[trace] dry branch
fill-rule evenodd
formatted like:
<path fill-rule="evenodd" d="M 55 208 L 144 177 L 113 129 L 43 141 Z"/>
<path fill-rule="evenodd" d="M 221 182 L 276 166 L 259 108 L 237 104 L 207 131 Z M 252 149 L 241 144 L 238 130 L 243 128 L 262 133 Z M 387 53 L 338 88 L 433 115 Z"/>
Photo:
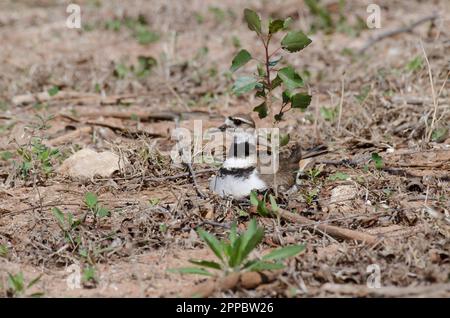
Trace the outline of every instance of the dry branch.
<path fill-rule="evenodd" d="M 18 95 L 12 98 L 12 103 L 18 106 L 22 105 L 26 105 L 38 102 L 40 103 L 52 101 L 59 101 L 63 100 L 78 104 L 84 104 L 95 103 L 103 105 L 110 105 L 122 103 L 130 103 L 134 102 L 136 95 L 127 95 L 107 96 L 105 97 L 98 94 L 88 93 L 84 93 L 65 91 L 61 91 L 54 96 L 50 96 L 49 92 L 43 92 L 34 94 L 30 94 Z"/>
<path fill-rule="evenodd" d="M 435 284 L 427 286 L 416 286 L 400 287 L 392 286 L 376 288 L 370 288 L 364 285 L 337 284 L 327 283 L 322 286 L 322 290 L 330 293 L 343 294 L 361 297 L 369 296 L 402 297 L 420 296 L 435 297 L 439 297 L 450 296 L 450 284 Z"/>
<path fill-rule="evenodd" d="M 287 211 L 283 209 L 279 209 L 278 213 L 280 217 L 287 221 L 304 225 L 312 229 L 316 228 L 325 233 L 335 238 L 347 240 L 354 241 L 364 242 L 371 245 L 375 244 L 378 240 L 375 236 L 361 232 L 357 231 L 326 224 L 319 224 L 312 222 L 307 218 L 297 214 Z"/>

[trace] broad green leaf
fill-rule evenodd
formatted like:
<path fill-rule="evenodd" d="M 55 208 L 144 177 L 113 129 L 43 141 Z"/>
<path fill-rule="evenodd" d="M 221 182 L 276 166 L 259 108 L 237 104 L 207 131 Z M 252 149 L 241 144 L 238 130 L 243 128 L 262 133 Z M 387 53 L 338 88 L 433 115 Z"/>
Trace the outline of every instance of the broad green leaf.
<path fill-rule="evenodd" d="M 254 89 L 258 84 L 257 80 L 253 77 L 243 76 L 244 77 L 239 77 L 234 84 L 232 88 L 233 92 L 238 96 L 248 92 Z"/>
<path fill-rule="evenodd" d="M 96 214 L 101 218 L 105 217 L 110 215 L 110 211 L 106 208 L 105 207 L 102 207 L 98 208 L 98 209 Z"/>
<path fill-rule="evenodd" d="M 295 71 L 293 67 L 289 66 L 283 68 L 278 71 L 278 76 L 282 81 L 288 90 L 293 90 L 297 88 L 301 87 L 305 84 L 299 74 Z"/>
<path fill-rule="evenodd" d="M 167 270 L 168 272 L 184 274 L 195 274 L 209 276 L 213 276 L 211 273 L 206 270 L 202 268 L 190 267 L 184 267 L 186 268 L 169 269 Z"/>
<path fill-rule="evenodd" d="M 288 134 L 283 134 L 279 136 L 280 140 L 279 139 L 280 145 L 280 147 L 282 147 L 288 144 L 290 140 L 290 135 Z"/>
<path fill-rule="evenodd" d="M 301 31 L 291 31 L 282 39 L 281 44 L 283 49 L 293 53 L 301 50 L 308 46 L 312 41 Z"/>
<path fill-rule="evenodd" d="M 221 268 L 220 264 L 217 263 L 212 261 L 200 260 L 196 260 L 192 259 L 188 261 L 191 263 L 202 267 L 207 267 L 215 269 L 220 270 Z"/>
<path fill-rule="evenodd" d="M 265 201 L 266 200 L 260 200 L 257 207 L 257 213 L 264 217 L 266 217 L 270 214 L 266 206 Z"/>
<path fill-rule="evenodd" d="M 292 108 L 301 108 L 299 109 L 304 110 L 310 105 L 312 97 L 312 96 L 307 94 L 301 93 L 297 93 L 291 97 L 291 104 Z"/>
<path fill-rule="evenodd" d="M 276 270 L 283 269 L 285 266 L 283 264 L 279 263 L 272 263 L 261 261 L 257 261 L 259 262 L 256 262 L 247 267 L 248 270 L 253 271 L 259 271 L 272 270 Z"/>
<path fill-rule="evenodd" d="M 257 13 L 249 9 L 245 9 L 244 12 L 244 16 L 250 30 L 254 31 L 258 34 L 261 34 L 261 20 Z"/>
<path fill-rule="evenodd" d="M 345 173 L 339 172 L 338 172 L 334 173 L 335 174 L 329 176 L 328 179 L 332 181 L 341 180 L 348 180 L 349 178 L 349 176 Z"/>
<path fill-rule="evenodd" d="M 266 75 L 266 71 L 264 67 L 264 65 L 260 64 L 257 65 L 258 76 L 261 77 L 265 77 Z"/>
<path fill-rule="evenodd" d="M 262 257 L 263 260 L 282 260 L 296 255 L 303 251 L 306 247 L 303 245 L 293 245 L 288 247 L 280 248 L 276 249 L 268 254 Z"/>
<path fill-rule="evenodd" d="M 87 192 L 85 195 L 85 203 L 90 209 L 94 209 L 96 206 L 98 202 L 98 198 L 97 197 L 94 193 L 90 192 Z"/>
<path fill-rule="evenodd" d="M 284 30 L 288 29 L 291 23 L 292 23 L 292 19 L 293 18 L 289 17 L 285 19 L 283 24 L 283 28 Z"/>
<path fill-rule="evenodd" d="M 7 161 L 13 157 L 13 153 L 12 153 L 8 151 L 5 151 L 0 153 L 0 159 L 6 161 Z"/>
<path fill-rule="evenodd" d="M 287 104 L 291 101 L 292 93 L 290 90 L 284 90 L 282 93 L 282 98 L 283 104 Z"/>
<path fill-rule="evenodd" d="M 60 90 L 59 88 L 60 87 L 54 86 L 48 90 L 48 94 L 52 97 L 58 94 Z"/>
<path fill-rule="evenodd" d="M 436 129 L 432 132 L 431 139 L 432 141 L 437 142 L 441 142 L 445 141 L 449 131 L 449 128 L 445 127 L 441 127 Z"/>
<path fill-rule="evenodd" d="M 279 86 L 283 82 L 279 76 L 278 75 L 272 80 L 271 84 L 271 88 L 272 90 Z"/>
<path fill-rule="evenodd" d="M 52 210 L 53 214 L 57 220 L 60 226 L 60 227 L 64 228 L 65 221 L 65 217 L 63 213 L 59 208 L 55 207 Z"/>
<path fill-rule="evenodd" d="M 207 243 L 207 244 L 215 254 L 221 261 L 223 261 L 222 250 L 222 245 L 221 243 L 216 237 L 202 229 L 198 229 L 197 232 L 201 239 Z"/>
<path fill-rule="evenodd" d="M 283 20 L 278 19 L 271 21 L 269 24 L 269 34 L 273 34 L 276 33 L 284 28 L 284 25 L 285 21 Z"/>
<path fill-rule="evenodd" d="M 377 153 L 372 153 L 371 158 L 374 161 L 376 169 L 382 169 L 384 165 L 382 157 Z"/>
<path fill-rule="evenodd" d="M 233 57 L 231 68 L 230 66 L 230 71 L 233 72 L 234 72 L 241 67 L 251 60 L 252 58 L 251 54 L 246 50 L 244 49 L 240 51 L 239 52 L 234 58 Z"/>
<path fill-rule="evenodd" d="M 411 72 L 413 72 L 422 68 L 423 62 L 423 60 L 421 56 L 419 55 L 415 57 L 415 58 L 408 62 L 407 66 L 406 64 L 406 69 Z"/>
<path fill-rule="evenodd" d="M 258 113 L 259 118 L 263 119 L 263 118 L 267 117 L 268 113 L 268 110 L 266 102 L 264 102 L 258 106 L 257 106 L 252 110 Z"/>

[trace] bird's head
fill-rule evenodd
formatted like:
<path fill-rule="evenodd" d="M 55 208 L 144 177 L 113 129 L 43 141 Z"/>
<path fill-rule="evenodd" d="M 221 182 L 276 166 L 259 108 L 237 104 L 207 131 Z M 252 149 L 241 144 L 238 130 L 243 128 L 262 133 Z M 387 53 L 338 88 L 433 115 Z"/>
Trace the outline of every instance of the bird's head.
<path fill-rule="evenodd" d="M 226 129 L 232 130 L 241 129 L 245 131 L 255 129 L 255 123 L 249 114 L 246 114 L 241 113 L 226 117 L 224 124 L 218 128 L 222 131 L 228 130 Z"/>

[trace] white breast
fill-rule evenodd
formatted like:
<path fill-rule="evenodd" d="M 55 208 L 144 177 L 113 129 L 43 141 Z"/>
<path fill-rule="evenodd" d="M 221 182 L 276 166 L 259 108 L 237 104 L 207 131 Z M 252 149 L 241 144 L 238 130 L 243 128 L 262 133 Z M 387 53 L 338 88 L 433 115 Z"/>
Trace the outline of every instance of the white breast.
<path fill-rule="evenodd" d="M 252 190 L 264 190 L 268 188 L 265 182 L 259 178 L 256 168 L 247 178 L 243 178 L 237 177 L 233 175 L 215 176 L 212 179 L 210 183 L 210 190 L 218 194 L 222 197 L 231 197 L 235 199 L 241 199 L 249 196 Z"/>

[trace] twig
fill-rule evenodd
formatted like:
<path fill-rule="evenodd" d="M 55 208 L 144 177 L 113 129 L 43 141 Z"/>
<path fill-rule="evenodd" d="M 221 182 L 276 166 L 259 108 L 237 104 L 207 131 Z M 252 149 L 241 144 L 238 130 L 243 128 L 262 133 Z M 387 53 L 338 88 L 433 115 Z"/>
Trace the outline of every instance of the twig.
<path fill-rule="evenodd" d="M 196 179 L 195 172 L 193 168 L 191 163 L 189 162 L 188 162 L 184 164 L 188 167 L 189 171 L 190 174 L 193 181 L 194 187 L 198 195 L 203 199 L 207 198 L 206 197 L 206 195 L 201 191 Z"/>
<path fill-rule="evenodd" d="M 353 230 L 342 228 L 336 226 L 324 224 L 317 224 L 313 222 L 307 218 L 283 209 L 279 209 L 278 213 L 280 217 L 290 222 L 298 223 L 304 225 L 313 229 L 316 228 L 323 232 L 324 232 L 335 238 L 354 241 L 364 242 L 371 245 L 375 244 L 378 240 L 377 237 L 361 232 Z"/>
<path fill-rule="evenodd" d="M 397 29 L 390 30 L 386 32 L 382 33 L 375 37 L 369 40 L 359 51 L 359 53 L 363 53 L 369 48 L 378 42 L 386 38 L 394 36 L 401 33 L 410 32 L 416 27 L 424 23 L 429 21 L 433 21 L 439 17 L 440 16 L 436 13 L 433 14 L 422 18 L 416 21 L 410 25 L 408 26 L 401 27 Z"/>
<path fill-rule="evenodd" d="M 420 296 L 425 296 L 450 295 L 450 284 L 434 284 L 426 286 L 411 286 L 403 287 L 391 286 L 376 288 L 370 288 L 364 285 L 344 284 L 339 284 L 325 283 L 321 289 L 327 292 L 333 293 L 354 295 L 357 296 L 362 297 L 370 295 L 380 296 L 395 297 Z"/>
<path fill-rule="evenodd" d="M 428 73 L 431 87 L 432 98 L 434 107 L 433 115 L 430 130 L 428 133 L 427 140 L 429 142 L 431 138 L 434 128 L 436 119 L 438 106 L 434 85 L 431 68 L 428 57 L 427 55 L 424 47 L 422 41 L 420 41 L 420 43 L 428 69 Z"/>
<path fill-rule="evenodd" d="M 341 96 L 339 106 L 338 124 L 338 129 L 337 127 L 338 132 L 340 132 L 341 122 L 342 112 L 344 97 L 344 80 L 345 82 L 344 74 L 342 75 L 341 84 Z"/>

